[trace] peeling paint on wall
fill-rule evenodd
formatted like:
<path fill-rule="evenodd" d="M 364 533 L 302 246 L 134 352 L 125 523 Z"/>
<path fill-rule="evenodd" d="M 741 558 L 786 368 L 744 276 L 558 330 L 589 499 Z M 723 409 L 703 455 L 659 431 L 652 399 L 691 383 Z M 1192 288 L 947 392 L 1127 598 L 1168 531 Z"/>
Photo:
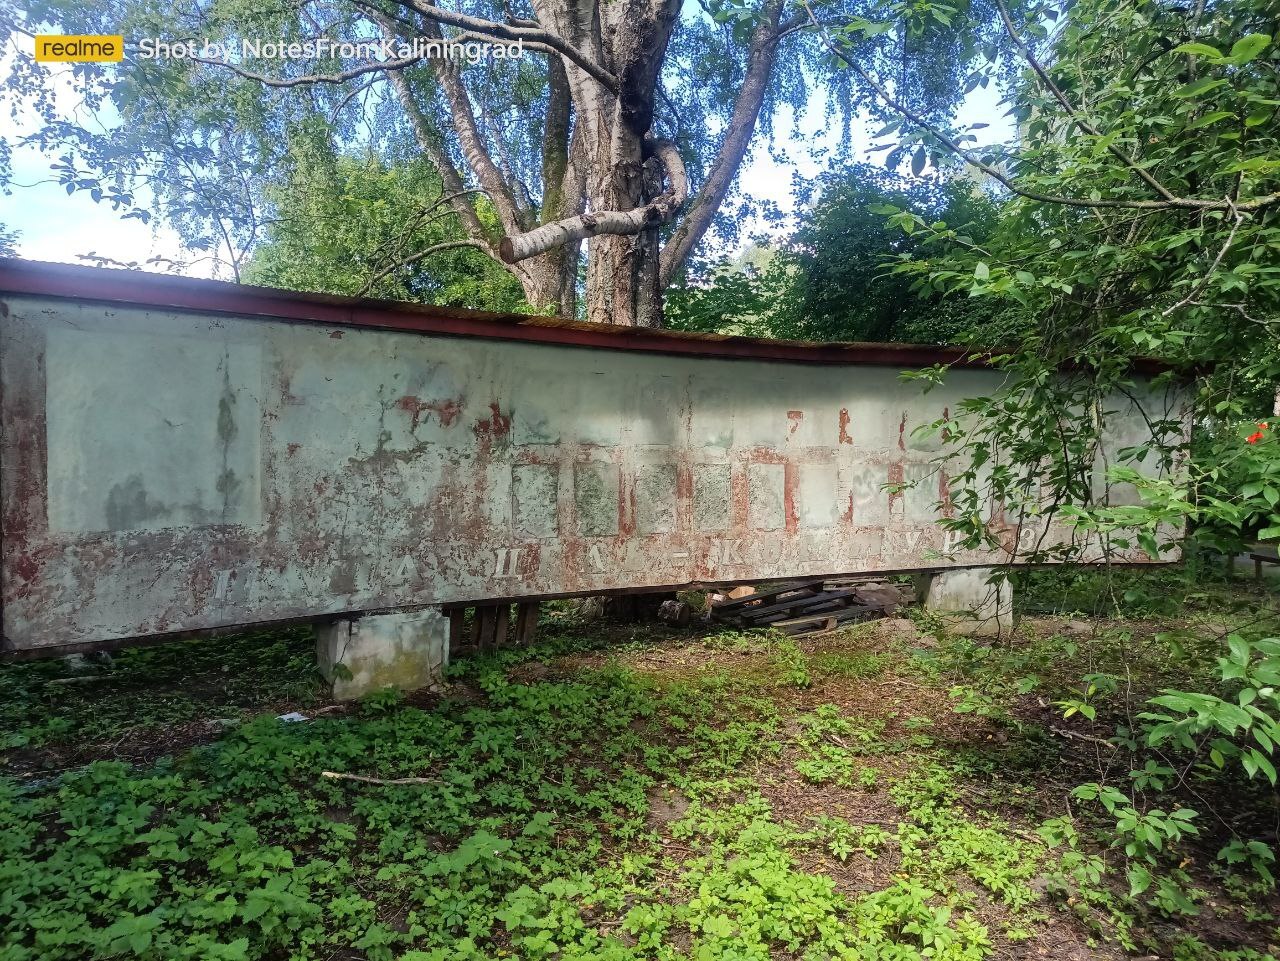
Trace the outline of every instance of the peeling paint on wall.
<path fill-rule="evenodd" d="M 891 367 L 810 366 L 775 360 L 731 360 L 433 335 L 141 307 L 130 308 L 26 295 L 10 297 L 0 331 L 4 634 L 11 646 L 37 648 L 302 617 L 503 597 L 540 596 L 816 574 L 990 564 L 1005 556 L 952 550 L 939 521 L 950 511 L 947 467 L 934 463 L 941 441 L 914 430 L 999 384 L 995 372 L 961 368 L 926 396 Z M 1060 540 L 1070 533 L 1057 523 L 1020 526 L 994 509 L 990 516 L 1012 548 L 1021 538 Z M 1120 410 L 1107 436 L 1129 446 L 1147 429 L 1140 413 Z M 1158 417 L 1181 417 L 1178 397 L 1152 398 Z"/>

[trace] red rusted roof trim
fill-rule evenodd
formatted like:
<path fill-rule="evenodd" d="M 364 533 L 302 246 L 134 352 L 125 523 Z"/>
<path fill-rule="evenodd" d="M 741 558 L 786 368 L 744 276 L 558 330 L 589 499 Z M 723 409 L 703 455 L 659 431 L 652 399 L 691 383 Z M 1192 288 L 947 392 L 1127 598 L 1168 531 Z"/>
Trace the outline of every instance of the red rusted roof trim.
<path fill-rule="evenodd" d="M 816 343 L 602 325 L 537 315 L 505 314 L 290 291 L 145 272 L 0 258 L 0 294 L 36 295 L 143 307 L 218 313 L 310 323 L 464 337 L 475 337 L 563 346 L 733 359 L 758 359 L 807 364 L 919 367 L 941 364 L 963 367 L 987 367 L 984 358 L 962 348 L 876 343 Z M 1154 360 L 1135 359 L 1134 369 L 1153 374 L 1170 368 Z"/>

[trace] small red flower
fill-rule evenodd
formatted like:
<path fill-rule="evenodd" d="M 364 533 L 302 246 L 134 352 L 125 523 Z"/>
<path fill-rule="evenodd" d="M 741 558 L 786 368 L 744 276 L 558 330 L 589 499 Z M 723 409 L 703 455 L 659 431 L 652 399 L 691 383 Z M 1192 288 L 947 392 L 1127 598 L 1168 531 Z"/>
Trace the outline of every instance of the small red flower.
<path fill-rule="evenodd" d="M 1257 425 L 1260 431 L 1264 431 L 1268 429 L 1269 425 L 1267 422 L 1259 422 Z"/>
<path fill-rule="evenodd" d="M 1246 438 L 1246 443 L 1251 444 L 1257 444 L 1264 436 L 1263 431 L 1258 431 Z"/>

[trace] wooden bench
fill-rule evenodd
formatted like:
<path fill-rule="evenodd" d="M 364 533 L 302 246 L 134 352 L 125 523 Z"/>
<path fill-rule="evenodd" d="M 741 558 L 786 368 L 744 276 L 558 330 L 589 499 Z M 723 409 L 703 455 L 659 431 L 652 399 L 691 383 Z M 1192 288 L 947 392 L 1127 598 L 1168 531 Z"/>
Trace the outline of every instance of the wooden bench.
<path fill-rule="evenodd" d="M 1274 547 L 1269 554 L 1265 550 L 1251 552 L 1249 556 L 1254 562 L 1255 570 L 1255 580 L 1261 580 L 1262 575 L 1263 564 L 1280 564 L 1280 554 L 1276 554 Z"/>

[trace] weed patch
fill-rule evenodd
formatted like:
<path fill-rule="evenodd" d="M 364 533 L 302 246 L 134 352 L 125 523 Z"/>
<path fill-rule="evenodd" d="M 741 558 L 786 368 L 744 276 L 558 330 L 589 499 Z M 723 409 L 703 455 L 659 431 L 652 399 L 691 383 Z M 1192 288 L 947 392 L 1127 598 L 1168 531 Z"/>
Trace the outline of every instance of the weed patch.
<path fill-rule="evenodd" d="M 1048 929 L 1086 954 L 1090 940 L 1149 950 L 1160 944 L 1185 961 L 1260 961 L 1266 941 L 1238 950 L 1197 927 L 1209 902 L 1246 905 L 1257 930 L 1272 924 L 1267 891 L 1240 876 L 1179 875 L 1150 863 L 1150 894 L 1135 899 L 1111 849 L 1097 839 L 1110 814 L 1077 797 L 1075 818 L 1051 817 L 1054 795 L 1009 779 L 1045 777 L 1046 728 L 1023 715 L 1026 698 L 1060 699 L 1048 634 L 1018 648 L 985 650 L 950 640 L 908 661 L 867 647 L 870 638 L 834 636 L 817 651 L 771 635 L 722 633 L 698 639 L 620 627 L 611 633 L 568 622 L 549 629 L 542 644 L 455 663 L 445 696 L 384 692 L 292 725 L 276 719 L 277 708 L 312 705 L 317 695 L 308 636 L 272 635 L 130 652 L 89 668 L 106 679 L 62 685 L 75 696 L 50 697 L 45 684 L 68 673 L 61 662 L 0 669 L 11 733 L 5 758 L 76 761 L 0 781 L 0 960 L 25 961 L 93 958 L 468 961 L 506 956 L 520 959 L 906 961 L 1014 956 Z M 130 763 L 112 759 L 112 739 L 150 733 L 169 749 Z M 206 724 L 206 735 L 189 743 L 163 740 L 165 726 Z M 1170 883 L 1159 932 L 1141 907 Z M 1142 772 L 1150 789 L 1171 776 L 1158 765 Z M 1237 858 L 1242 871 L 1261 854 L 1245 845 Z M 1113 708 L 1101 690 L 1098 717 Z"/>

